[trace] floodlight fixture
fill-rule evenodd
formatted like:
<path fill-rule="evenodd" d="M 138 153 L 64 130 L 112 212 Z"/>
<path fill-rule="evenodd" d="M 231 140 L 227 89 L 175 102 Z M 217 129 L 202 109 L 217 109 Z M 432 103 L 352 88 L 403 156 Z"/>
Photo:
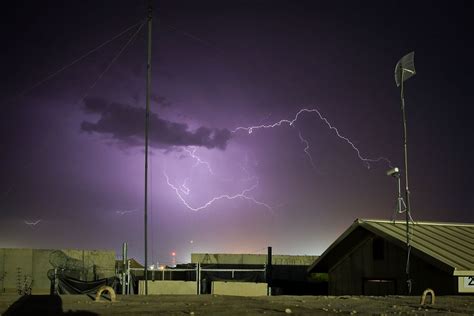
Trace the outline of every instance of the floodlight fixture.
<path fill-rule="evenodd" d="M 395 168 L 390 169 L 386 172 L 387 176 L 392 176 L 398 178 L 400 176 L 400 172 L 399 168 L 395 167 Z"/>
<path fill-rule="evenodd" d="M 400 169 L 397 167 L 393 167 L 395 168 L 390 169 L 386 172 L 387 176 L 390 176 L 396 179 L 397 185 L 397 200 L 396 205 L 393 216 L 392 217 L 392 221 L 395 221 L 396 213 L 400 214 L 406 212 L 407 208 L 402 195 L 401 186 Z"/>

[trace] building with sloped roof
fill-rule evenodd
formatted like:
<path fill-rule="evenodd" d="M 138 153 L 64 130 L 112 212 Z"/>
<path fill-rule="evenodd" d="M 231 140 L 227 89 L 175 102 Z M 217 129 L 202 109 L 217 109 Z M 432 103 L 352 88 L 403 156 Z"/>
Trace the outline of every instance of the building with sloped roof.
<path fill-rule="evenodd" d="M 408 293 L 406 270 L 407 252 L 406 242 L 407 238 L 405 221 L 396 221 L 357 219 L 308 269 L 308 273 L 328 273 L 328 290 L 330 295 L 385 295 L 404 294 Z M 412 294 L 417 295 L 422 293 L 425 289 L 430 288 L 437 294 L 445 295 L 463 293 L 474 293 L 474 224 L 427 222 L 414 222 L 409 225 L 409 231 L 411 248 L 410 261 L 410 276 L 412 287 Z"/>

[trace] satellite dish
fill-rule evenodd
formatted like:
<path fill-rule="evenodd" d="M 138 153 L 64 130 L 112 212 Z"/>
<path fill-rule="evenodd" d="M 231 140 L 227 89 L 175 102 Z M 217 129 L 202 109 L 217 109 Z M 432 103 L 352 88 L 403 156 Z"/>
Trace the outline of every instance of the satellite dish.
<path fill-rule="evenodd" d="M 416 74 L 415 66 L 414 65 L 414 52 L 411 52 L 401 58 L 396 65 L 395 70 L 395 80 L 397 87 L 402 83 L 408 79 Z"/>

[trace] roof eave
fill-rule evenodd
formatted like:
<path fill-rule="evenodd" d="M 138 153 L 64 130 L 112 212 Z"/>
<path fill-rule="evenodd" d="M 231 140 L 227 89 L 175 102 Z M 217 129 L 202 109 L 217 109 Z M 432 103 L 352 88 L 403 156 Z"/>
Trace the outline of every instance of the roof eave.
<path fill-rule="evenodd" d="M 324 260 L 328 253 L 330 252 L 343 240 L 359 226 L 361 222 L 361 220 L 357 219 L 351 224 L 351 226 L 347 229 L 323 252 L 307 270 L 308 273 L 311 273 L 314 269 L 320 262 Z"/>

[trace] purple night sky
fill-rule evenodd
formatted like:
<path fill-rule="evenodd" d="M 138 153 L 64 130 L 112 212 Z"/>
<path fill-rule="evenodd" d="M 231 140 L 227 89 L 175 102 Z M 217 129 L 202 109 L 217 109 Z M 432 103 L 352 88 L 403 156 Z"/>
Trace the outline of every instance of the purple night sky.
<path fill-rule="evenodd" d="M 191 252 L 264 253 L 267 246 L 273 246 L 275 253 L 320 255 L 356 218 L 392 218 L 396 200 L 396 181 L 385 174 L 390 165 L 383 159 L 374 163 L 370 159 L 389 158 L 394 166 L 403 167 L 401 112 L 393 73 L 396 62 L 405 54 L 414 51 L 417 75 L 406 82 L 406 94 L 412 215 L 415 220 L 474 222 L 472 183 L 472 115 L 474 70 L 472 36 L 474 10 L 472 1 L 453 1 L 436 8 L 432 2 L 377 1 L 364 3 L 303 1 L 261 1 L 155 1 L 153 35 L 149 225 L 149 262 L 171 263 L 171 252 L 176 250 L 178 262 L 189 262 Z M 144 146 L 144 123 L 146 60 L 146 25 L 137 32 L 146 15 L 146 1 L 16 1 L 2 9 L 1 109 L 0 124 L 0 247 L 71 248 L 105 248 L 120 251 L 121 242 L 128 241 L 130 256 L 143 260 Z M 127 32 L 52 77 L 56 72 L 134 24 Z M 302 108 L 320 111 L 302 112 L 291 126 L 286 122 L 271 128 L 244 129 L 253 126 L 270 126 L 284 119 L 291 121 Z"/>

